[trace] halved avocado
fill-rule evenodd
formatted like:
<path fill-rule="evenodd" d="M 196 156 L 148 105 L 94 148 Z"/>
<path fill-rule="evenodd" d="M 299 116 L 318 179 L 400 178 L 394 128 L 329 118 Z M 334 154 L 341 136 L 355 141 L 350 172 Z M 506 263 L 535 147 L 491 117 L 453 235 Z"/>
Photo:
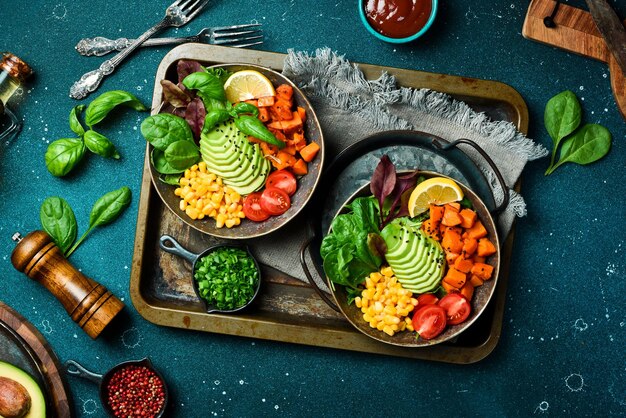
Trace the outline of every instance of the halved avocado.
<path fill-rule="evenodd" d="M 30 407 L 24 415 L 23 411 L 17 415 L 7 415 L 7 417 L 32 418 L 45 418 L 46 414 L 46 407 L 44 394 L 38 384 L 29 374 L 17 367 L 5 362 L 0 361 L 0 376 L 15 382 L 22 386 L 27 392 L 30 398 Z M 5 402 L 8 401 L 9 391 L 0 391 L 0 407 L 3 407 Z M 1 414 L 3 409 L 0 409 Z"/>

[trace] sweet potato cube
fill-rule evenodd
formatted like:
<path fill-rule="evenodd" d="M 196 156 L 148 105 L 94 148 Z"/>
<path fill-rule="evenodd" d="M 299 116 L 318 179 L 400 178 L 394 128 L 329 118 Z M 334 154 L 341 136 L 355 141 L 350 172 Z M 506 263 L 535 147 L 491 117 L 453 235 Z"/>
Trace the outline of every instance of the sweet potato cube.
<path fill-rule="evenodd" d="M 462 220 L 461 225 L 464 228 L 471 228 L 474 224 L 477 218 L 477 216 L 476 212 L 470 209 L 467 208 L 460 210 L 459 215 L 460 215 Z"/>
<path fill-rule="evenodd" d="M 475 263 L 471 270 L 472 275 L 474 275 L 478 277 L 484 281 L 490 279 L 493 273 L 493 268 L 491 265 L 482 263 Z"/>
<path fill-rule="evenodd" d="M 488 233 L 484 226 L 480 220 L 476 220 L 474 224 L 471 228 L 468 228 L 466 232 L 467 232 L 469 238 L 472 238 L 479 239 L 487 236 Z"/>
<path fill-rule="evenodd" d="M 461 224 L 462 223 L 462 219 L 460 215 L 456 210 L 450 209 L 449 205 L 446 205 L 446 206 L 441 224 L 447 226 L 453 227 Z"/>
<path fill-rule="evenodd" d="M 444 232 L 442 242 L 443 251 L 456 253 L 458 254 L 462 252 L 463 242 L 461 236 L 456 230 L 449 229 Z"/>
<path fill-rule="evenodd" d="M 469 273 L 472 268 L 474 264 L 472 260 L 470 259 L 465 258 L 462 256 L 458 256 L 460 257 L 457 257 L 454 263 L 454 268 L 463 273 Z"/>
<path fill-rule="evenodd" d="M 496 249 L 492 242 L 487 238 L 482 238 L 478 240 L 477 255 L 479 256 L 488 257 L 496 252 Z"/>
<path fill-rule="evenodd" d="M 457 270 L 453 267 L 450 267 L 447 272 L 443 280 L 444 281 L 456 288 L 459 289 L 465 284 L 466 280 L 466 274 L 461 272 Z"/>

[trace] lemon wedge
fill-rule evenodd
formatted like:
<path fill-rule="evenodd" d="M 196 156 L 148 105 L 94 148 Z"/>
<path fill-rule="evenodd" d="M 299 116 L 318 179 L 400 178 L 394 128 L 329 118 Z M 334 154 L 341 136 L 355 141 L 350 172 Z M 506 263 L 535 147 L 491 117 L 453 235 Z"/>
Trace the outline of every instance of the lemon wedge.
<path fill-rule="evenodd" d="M 224 84 L 224 88 L 227 100 L 233 103 L 249 100 L 257 99 L 261 97 L 272 96 L 276 94 L 273 86 L 270 80 L 258 71 L 250 70 L 243 70 L 236 72 L 229 77 Z"/>
<path fill-rule="evenodd" d="M 441 205 L 462 200 L 464 195 L 457 183 L 450 179 L 442 177 L 432 177 L 418 184 L 411 194 L 408 203 L 408 209 L 411 217 L 421 214 L 429 209 L 430 204 L 434 204 Z"/>

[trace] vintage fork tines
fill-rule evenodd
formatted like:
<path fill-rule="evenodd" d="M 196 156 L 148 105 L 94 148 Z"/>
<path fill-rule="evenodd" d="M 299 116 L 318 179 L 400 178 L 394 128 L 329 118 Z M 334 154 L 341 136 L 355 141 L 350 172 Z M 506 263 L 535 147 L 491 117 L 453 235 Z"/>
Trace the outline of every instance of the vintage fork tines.
<path fill-rule="evenodd" d="M 85 73 L 78 81 L 74 83 L 70 89 L 70 97 L 77 99 L 83 99 L 98 88 L 104 77 L 112 73 L 125 58 L 149 38 L 168 27 L 180 27 L 184 25 L 194 18 L 207 4 L 209 0 L 177 0 L 166 9 L 165 16 L 156 24 L 146 31 L 123 50 L 112 58 L 103 62 L 98 69 Z"/>
<path fill-rule="evenodd" d="M 192 42 L 226 45 L 236 47 L 246 47 L 263 44 L 262 24 L 258 23 L 253 23 L 209 28 L 204 28 L 195 35 L 183 37 L 175 37 L 153 38 L 147 40 L 140 46 L 157 46 L 177 44 Z M 126 38 L 110 39 L 102 37 L 81 39 L 75 48 L 81 55 L 88 56 L 101 56 L 116 50 L 120 51 L 128 47 L 135 40 Z"/>

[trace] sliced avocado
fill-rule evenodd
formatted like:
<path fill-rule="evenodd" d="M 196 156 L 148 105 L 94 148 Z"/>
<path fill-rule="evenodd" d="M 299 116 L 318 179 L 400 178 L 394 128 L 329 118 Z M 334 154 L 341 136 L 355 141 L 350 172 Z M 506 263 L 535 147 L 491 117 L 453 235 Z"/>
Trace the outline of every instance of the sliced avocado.
<path fill-rule="evenodd" d="M 46 418 L 46 406 L 44 394 L 37 383 L 29 374 L 17 367 L 5 362 L 0 361 L 0 376 L 15 382 L 25 388 L 30 398 L 30 406 L 25 415 L 19 414 L 20 418 Z M 0 405 L 5 406 L 5 401 L 4 396 L 8 396 L 8 393 L 0 393 Z"/>
<path fill-rule="evenodd" d="M 263 186 L 271 168 L 269 162 L 265 159 L 259 146 L 248 141 L 246 136 L 235 127 L 234 122 L 230 121 L 217 126 L 210 131 L 202 134 L 200 144 L 201 153 L 209 171 L 221 177 L 226 185 L 230 186 L 240 194 L 245 195 L 257 190 Z"/>
<path fill-rule="evenodd" d="M 444 262 L 443 250 L 439 243 L 427 236 L 420 228 L 419 223 L 405 222 L 402 217 L 385 226 L 381 234 L 389 249 L 386 255 L 386 259 L 403 287 L 415 293 L 422 293 L 430 291 L 437 287 L 442 277 Z"/>

